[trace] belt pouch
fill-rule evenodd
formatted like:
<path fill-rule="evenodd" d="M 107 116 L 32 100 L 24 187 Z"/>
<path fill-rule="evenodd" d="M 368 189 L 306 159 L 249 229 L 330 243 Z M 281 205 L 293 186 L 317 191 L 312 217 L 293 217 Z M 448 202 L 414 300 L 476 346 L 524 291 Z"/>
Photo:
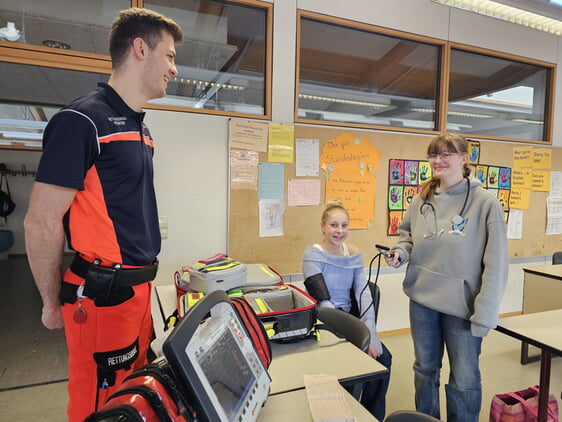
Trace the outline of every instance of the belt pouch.
<path fill-rule="evenodd" d="M 118 274 L 118 270 L 108 267 L 103 267 L 95 264 L 91 264 L 85 278 L 84 295 L 91 299 L 103 299 L 107 298 L 111 295 L 113 286 Z"/>

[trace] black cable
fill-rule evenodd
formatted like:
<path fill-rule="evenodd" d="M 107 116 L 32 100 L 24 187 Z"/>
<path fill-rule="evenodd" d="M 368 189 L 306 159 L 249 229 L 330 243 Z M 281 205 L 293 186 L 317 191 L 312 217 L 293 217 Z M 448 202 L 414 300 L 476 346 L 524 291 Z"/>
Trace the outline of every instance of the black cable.
<path fill-rule="evenodd" d="M 369 270 L 368 275 L 367 282 L 361 291 L 358 302 L 359 316 L 360 320 L 368 311 L 372 307 L 374 307 L 374 300 L 371 293 L 371 301 L 369 305 L 365 311 L 361 313 L 361 300 L 363 293 L 369 286 L 370 280 L 371 282 L 371 277 L 372 265 L 375 259 L 378 258 L 377 269 L 376 277 L 374 282 L 375 288 L 377 287 L 378 279 L 380 271 L 382 253 L 378 252 L 371 260 L 369 264 Z"/>

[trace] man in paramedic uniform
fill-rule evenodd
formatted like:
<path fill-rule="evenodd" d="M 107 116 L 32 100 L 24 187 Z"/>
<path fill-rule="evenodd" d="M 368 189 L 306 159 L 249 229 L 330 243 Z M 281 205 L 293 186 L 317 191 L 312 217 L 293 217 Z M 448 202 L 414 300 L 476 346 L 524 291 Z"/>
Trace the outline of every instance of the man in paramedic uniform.
<path fill-rule="evenodd" d="M 161 243 L 153 180 L 153 158 L 154 142 L 143 120 L 142 108 L 148 100 L 165 96 L 167 84 L 177 73 L 174 47 L 183 41 L 182 31 L 175 22 L 151 10 L 132 8 L 120 12 L 111 27 L 110 48 L 112 71 L 107 84 L 100 83 L 97 89 L 74 101 L 53 116 L 44 132 L 43 151 L 24 224 L 27 253 L 31 269 L 43 301 L 42 322 L 49 329 L 64 328 L 69 352 L 69 390 L 68 420 L 78 422 L 102 406 L 126 375 L 147 363 L 147 353 L 153 333 L 150 301 L 151 283 L 155 276 Z M 70 267 L 61 278 L 61 262 L 65 234 L 70 248 L 77 252 Z"/>

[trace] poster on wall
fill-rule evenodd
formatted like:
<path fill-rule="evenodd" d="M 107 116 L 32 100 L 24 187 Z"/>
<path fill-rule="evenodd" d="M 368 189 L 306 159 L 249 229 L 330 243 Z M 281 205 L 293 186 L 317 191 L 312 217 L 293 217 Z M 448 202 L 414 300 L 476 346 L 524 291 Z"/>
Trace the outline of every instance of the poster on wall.
<path fill-rule="evenodd" d="M 420 192 L 422 184 L 433 176 L 428 161 L 396 159 L 389 159 L 388 189 L 388 223 L 387 236 L 399 236 L 398 228 L 414 196 Z M 511 168 L 479 164 L 474 164 L 472 174 L 482 182 L 482 186 L 499 200 L 504 210 L 504 216 L 507 223 L 509 217 L 511 185 Z M 479 163 L 479 144 L 476 151 L 472 151 L 476 163 Z"/>
<path fill-rule="evenodd" d="M 389 217 L 387 235 L 392 236 L 399 235 L 398 228 L 403 218 L 405 212 L 409 206 L 413 197 L 419 193 L 420 187 L 425 181 L 431 178 L 432 174 L 428 161 L 395 159 L 389 159 L 388 196 L 387 200 Z"/>
<path fill-rule="evenodd" d="M 320 167 L 324 171 L 325 183 L 325 200 L 340 199 L 348 211 L 350 219 L 349 229 L 369 229 L 374 223 L 375 200 L 376 194 L 376 182 L 375 173 L 380 164 L 381 151 L 365 138 L 359 138 L 347 133 L 343 133 L 323 145 L 320 160 Z"/>

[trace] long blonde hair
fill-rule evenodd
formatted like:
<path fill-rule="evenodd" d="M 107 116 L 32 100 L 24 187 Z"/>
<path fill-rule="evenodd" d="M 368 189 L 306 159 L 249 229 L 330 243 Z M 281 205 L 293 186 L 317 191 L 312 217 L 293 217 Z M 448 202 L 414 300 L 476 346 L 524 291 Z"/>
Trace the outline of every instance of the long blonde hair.
<path fill-rule="evenodd" d="M 445 146 L 449 152 L 452 152 L 465 155 L 468 154 L 468 144 L 465 138 L 459 134 L 448 133 L 435 137 L 430 143 L 427 149 L 427 155 L 435 154 L 439 154 L 443 146 Z M 421 199 L 425 200 L 427 199 L 431 200 L 440 182 L 439 178 L 434 176 L 423 184 L 420 194 Z M 470 175 L 471 171 L 470 167 L 465 163 L 463 167 L 463 177 L 467 177 Z"/>

